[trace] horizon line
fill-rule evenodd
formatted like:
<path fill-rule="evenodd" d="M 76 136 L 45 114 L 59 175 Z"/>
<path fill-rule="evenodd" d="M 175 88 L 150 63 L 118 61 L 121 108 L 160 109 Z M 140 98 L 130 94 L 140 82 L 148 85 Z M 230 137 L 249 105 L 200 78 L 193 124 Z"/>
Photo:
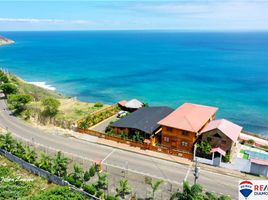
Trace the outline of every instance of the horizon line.
<path fill-rule="evenodd" d="M 53 29 L 49 29 L 47 30 L 1 30 L 0 32 L 80 32 L 99 31 L 146 31 L 148 32 L 152 31 L 167 32 L 268 32 L 268 29 L 258 29 L 254 30 L 250 29 L 217 29 L 219 30 L 213 29 L 171 29 L 85 29 L 81 30 L 71 29 L 64 30 L 66 29 L 58 30 Z"/>

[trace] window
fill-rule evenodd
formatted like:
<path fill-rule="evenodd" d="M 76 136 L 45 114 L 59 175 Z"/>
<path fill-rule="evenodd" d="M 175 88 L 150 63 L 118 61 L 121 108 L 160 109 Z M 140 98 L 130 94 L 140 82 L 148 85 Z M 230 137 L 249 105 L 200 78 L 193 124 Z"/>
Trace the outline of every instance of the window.
<path fill-rule="evenodd" d="M 182 134 L 184 136 L 188 136 L 189 134 L 189 132 L 185 131 L 183 131 Z"/>
<path fill-rule="evenodd" d="M 210 138 L 209 136 L 207 139 L 208 142 L 211 142 L 212 140 L 211 136 Z"/>
<path fill-rule="evenodd" d="M 171 141 L 170 140 L 170 138 L 168 137 L 164 137 L 164 141 L 167 142 Z"/>
<path fill-rule="evenodd" d="M 181 146 L 186 146 L 184 147 L 188 146 L 188 142 L 182 141 Z"/>
<path fill-rule="evenodd" d="M 173 129 L 171 127 L 167 127 L 166 129 L 168 132 L 172 132 Z"/>
<path fill-rule="evenodd" d="M 216 138 L 221 138 L 221 136 L 217 133 L 212 136 Z"/>
<path fill-rule="evenodd" d="M 224 139 L 222 142 L 222 144 L 226 144 L 227 143 Z"/>

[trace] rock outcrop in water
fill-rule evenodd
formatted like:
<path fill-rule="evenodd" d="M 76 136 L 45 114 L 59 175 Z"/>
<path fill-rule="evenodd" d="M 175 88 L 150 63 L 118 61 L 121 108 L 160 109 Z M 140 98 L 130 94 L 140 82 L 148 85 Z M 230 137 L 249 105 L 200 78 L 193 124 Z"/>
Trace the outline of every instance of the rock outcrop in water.
<path fill-rule="evenodd" d="M 2 45 L 6 45 L 15 43 L 16 42 L 12 40 L 4 37 L 0 36 L 0 47 Z"/>

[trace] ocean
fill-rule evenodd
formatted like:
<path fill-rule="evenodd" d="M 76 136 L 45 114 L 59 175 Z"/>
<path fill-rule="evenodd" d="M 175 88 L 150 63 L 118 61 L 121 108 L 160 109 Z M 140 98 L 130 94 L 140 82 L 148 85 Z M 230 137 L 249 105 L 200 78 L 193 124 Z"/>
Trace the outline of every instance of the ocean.
<path fill-rule="evenodd" d="M 66 95 L 74 96 L 83 101 L 95 102 L 99 101 L 111 104 L 123 99 L 128 99 L 136 98 L 151 105 L 163 105 L 175 108 L 186 102 L 215 106 L 219 108 L 217 118 L 225 118 L 243 126 L 245 131 L 253 132 L 268 136 L 268 33 L 264 32 L 187 32 L 165 31 L 64 31 L 62 32 L 0 32 L 4 36 L 16 41 L 14 45 L 0 46 L 0 67 L 18 75 L 27 81 L 38 82 L 45 82 Z"/>

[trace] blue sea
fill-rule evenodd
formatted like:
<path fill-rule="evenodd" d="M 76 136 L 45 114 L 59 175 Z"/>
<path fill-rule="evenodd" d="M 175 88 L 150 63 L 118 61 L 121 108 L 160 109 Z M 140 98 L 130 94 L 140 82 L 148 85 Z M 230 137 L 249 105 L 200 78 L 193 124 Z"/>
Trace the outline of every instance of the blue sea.
<path fill-rule="evenodd" d="M 226 118 L 243 126 L 246 131 L 268 135 L 268 33 L 264 32 L 255 33 L 229 32 L 197 32 L 153 31 L 72 31 L 68 32 L 1 32 L 0 34 L 16 41 L 14 45 L 0 46 L 0 67 L 7 69 L 28 81 L 43 81 L 57 88 L 58 91 L 70 96 L 75 96 L 80 100 L 93 102 L 100 101 L 111 104 L 123 99 L 129 99 L 136 98 L 151 105 L 164 105 L 176 108 L 185 102 L 189 102 L 219 107 L 218 118 Z"/>

